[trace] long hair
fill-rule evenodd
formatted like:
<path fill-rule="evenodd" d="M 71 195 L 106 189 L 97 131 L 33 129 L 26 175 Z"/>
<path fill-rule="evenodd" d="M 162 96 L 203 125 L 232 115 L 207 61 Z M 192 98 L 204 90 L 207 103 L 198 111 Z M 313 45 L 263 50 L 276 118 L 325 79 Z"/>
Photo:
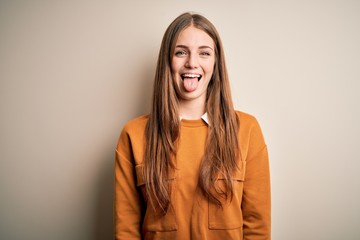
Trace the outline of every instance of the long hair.
<path fill-rule="evenodd" d="M 239 147 L 237 137 L 239 126 L 239 121 L 234 110 L 222 44 L 218 32 L 210 21 L 198 14 L 184 13 L 175 19 L 168 27 L 163 37 L 160 49 L 155 76 L 152 106 L 145 132 L 146 141 L 144 159 L 144 176 L 146 183 L 146 194 L 153 208 L 158 209 L 165 215 L 170 204 L 171 192 L 171 185 L 169 181 L 169 173 L 176 168 L 175 158 L 177 149 L 177 142 L 180 131 L 180 120 L 178 112 L 178 97 L 176 93 L 176 88 L 171 71 L 171 62 L 176 42 L 180 32 L 189 26 L 193 26 L 207 33 L 214 41 L 216 59 L 213 74 L 208 86 L 205 108 L 209 119 L 209 124 L 206 148 L 200 167 L 199 185 L 203 193 L 209 200 L 217 205 L 222 206 L 222 199 L 233 199 L 233 184 L 232 177 L 237 167 L 237 159 L 239 155 Z M 217 181 L 220 175 L 224 180 L 224 188 L 218 188 Z"/>

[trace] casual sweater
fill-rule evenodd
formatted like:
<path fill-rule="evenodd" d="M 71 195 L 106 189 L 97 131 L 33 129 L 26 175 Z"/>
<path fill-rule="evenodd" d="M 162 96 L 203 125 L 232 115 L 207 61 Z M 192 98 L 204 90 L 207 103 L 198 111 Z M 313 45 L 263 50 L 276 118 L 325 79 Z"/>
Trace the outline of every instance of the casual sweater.
<path fill-rule="evenodd" d="M 172 189 L 171 204 L 165 216 L 159 216 L 146 201 L 143 194 L 146 183 L 142 174 L 145 139 L 144 132 L 148 116 L 141 116 L 130 121 L 124 126 L 116 149 L 115 172 L 115 194 L 114 209 L 115 239 L 122 240 L 144 239 L 149 240 L 201 240 L 259 240 L 271 239 L 270 230 L 270 181 L 267 148 L 259 125 L 256 119 L 248 114 L 236 111 L 240 121 L 240 129 L 238 135 L 240 150 L 240 156 L 238 160 L 238 169 L 233 177 L 234 185 L 234 195 L 231 202 L 227 201 L 221 209 L 211 202 L 202 193 L 198 185 L 200 163 L 206 149 L 206 141 L 208 126 L 203 120 L 181 120 L 179 140 L 176 158 L 176 171 L 169 175 Z M 219 182 L 221 187 L 221 176 Z"/>

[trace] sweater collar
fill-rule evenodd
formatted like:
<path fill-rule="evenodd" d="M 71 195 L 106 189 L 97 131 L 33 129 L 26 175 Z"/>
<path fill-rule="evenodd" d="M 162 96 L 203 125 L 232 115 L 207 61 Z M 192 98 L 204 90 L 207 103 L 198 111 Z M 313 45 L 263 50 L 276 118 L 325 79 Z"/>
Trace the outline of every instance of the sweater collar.
<path fill-rule="evenodd" d="M 209 125 L 209 122 L 207 112 L 205 112 L 201 117 L 202 120 L 208 125 Z M 182 120 L 183 119 L 180 115 L 180 120 Z"/>

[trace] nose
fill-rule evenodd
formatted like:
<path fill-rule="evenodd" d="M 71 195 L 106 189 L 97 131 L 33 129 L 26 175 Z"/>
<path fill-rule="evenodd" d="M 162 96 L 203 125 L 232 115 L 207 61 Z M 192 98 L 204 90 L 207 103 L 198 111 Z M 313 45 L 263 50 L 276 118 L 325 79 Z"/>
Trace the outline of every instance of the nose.
<path fill-rule="evenodd" d="M 193 69 L 191 68 L 198 68 L 199 65 L 198 58 L 196 55 L 197 54 L 190 54 L 187 59 L 187 61 L 185 65 L 185 67 Z"/>

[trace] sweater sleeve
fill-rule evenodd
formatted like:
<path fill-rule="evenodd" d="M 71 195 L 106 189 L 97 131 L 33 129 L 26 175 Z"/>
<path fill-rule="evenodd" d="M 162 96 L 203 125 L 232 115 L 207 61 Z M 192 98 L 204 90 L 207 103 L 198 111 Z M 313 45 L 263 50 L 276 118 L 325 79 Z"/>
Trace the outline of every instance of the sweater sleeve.
<path fill-rule="evenodd" d="M 267 147 L 264 141 L 262 133 L 258 123 L 255 119 L 249 134 L 249 146 L 246 159 L 246 170 L 244 184 L 243 197 L 242 204 L 244 240 L 271 240 L 271 208 L 270 185 L 270 180 L 269 165 Z"/>
<path fill-rule="evenodd" d="M 138 189 L 136 186 L 136 177 L 133 153 L 129 136 L 125 130 L 123 130 L 120 136 L 118 146 L 115 152 L 115 186 L 114 193 L 114 222 L 115 240 L 141 240 L 141 231 L 142 207 L 140 194 Z"/>

